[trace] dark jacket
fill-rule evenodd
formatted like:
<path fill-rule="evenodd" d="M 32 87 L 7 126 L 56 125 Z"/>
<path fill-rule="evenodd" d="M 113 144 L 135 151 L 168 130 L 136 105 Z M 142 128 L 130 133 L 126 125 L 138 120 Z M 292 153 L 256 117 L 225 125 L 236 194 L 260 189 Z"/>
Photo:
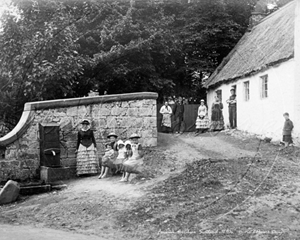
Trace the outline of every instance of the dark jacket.
<path fill-rule="evenodd" d="M 289 119 L 287 119 L 284 124 L 283 131 L 283 135 L 291 135 L 291 133 L 293 129 L 294 125 L 293 127 L 293 122 Z"/>
<path fill-rule="evenodd" d="M 86 130 L 88 131 L 84 131 L 80 130 L 78 133 L 77 148 L 77 150 L 80 144 L 81 144 L 86 147 L 88 148 L 93 143 L 96 148 L 96 143 L 93 132 L 91 129 Z"/>
<path fill-rule="evenodd" d="M 174 115 L 177 119 L 177 117 L 183 118 L 184 112 L 184 104 L 182 103 L 176 103 L 174 107 Z"/>
<path fill-rule="evenodd" d="M 235 94 L 233 95 L 231 95 L 229 99 L 231 101 L 235 101 L 235 102 L 231 103 L 229 103 L 229 107 L 235 108 L 236 107 L 236 96 Z"/>

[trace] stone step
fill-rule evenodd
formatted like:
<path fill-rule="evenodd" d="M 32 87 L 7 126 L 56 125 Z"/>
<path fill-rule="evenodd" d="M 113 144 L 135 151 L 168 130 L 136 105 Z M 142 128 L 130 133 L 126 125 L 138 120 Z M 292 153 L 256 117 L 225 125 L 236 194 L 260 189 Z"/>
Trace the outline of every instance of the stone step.
<path fill-rule="evenodd" d="M 49 185 L 43 185 L 31 186 L 21 187 L 20 190 L 20 194 L 23 195 L 30 195 L 37 194 L 41 193 L 50 192 L 52 189 L 51 185 L 47 184 Z"/>

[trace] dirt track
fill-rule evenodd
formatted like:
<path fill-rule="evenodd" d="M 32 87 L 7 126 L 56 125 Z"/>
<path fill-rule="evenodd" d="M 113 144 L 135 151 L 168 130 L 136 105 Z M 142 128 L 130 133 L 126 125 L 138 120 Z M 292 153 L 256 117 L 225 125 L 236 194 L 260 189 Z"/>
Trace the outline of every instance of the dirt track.
<path fill-rule="evenodd" d="M 186 163 L 191 163 L 196 160 L 207 159 L 233 159 L 256 156 L 259 149 L 260 156 L 266 156 L 270 158 L 264 167 L 260 169 L 262 175 L 266 174 L 276 156 L 277 147 L 267 144 L 259 147 L 259 141 L 252 139 L 236 139 L 223 134 L 208 134 L 196 137 L 192 134 L 184 134 L 180 136 L 159 134 L 158 148 L 150 152 L 152 164 L 151 168 L 157 168 L 156 177 L 146 180 L 134 181 L 128 184 L 119 182 L 119 176 L 100 180 L 96 176 L 78 179 L 66 182 L 68 188 L 62 191 L 48 193 L 24 198 L 17 203 L 0 207 L 0 223 L 28 225 L 34 227 L 45 227 L 89 235 L 95 235 L 107 239 L 151 239 L 156 234 L 148 231 L 144 233 L 141 226 L 138 234 L 134 232 L 132 227 L 127 226 L 120 221 L 128 211 L 136 211 L 135 206 L 140 204 L 143 199 L 147 199 L 153 188 L 168 179 L 179 175 L 184 170 Z M 281 239 L 292 239 L 298 235 L 299 226 L 298 215 L 300 208 L 298 201 L 300 193 L 300 179 L 297 175 L 296 167 L 299 169 L 298 158 L 290 154 L 279 159 L 274 171 L 278 169 L 278 175 L 273 175 L 277 185 L 257 196 L 253 195 L 233 214 L 224 215 L 220 214 L 212 221 L 202 221 L 201 230 L 197 234 L 206 239 L 234 239 L 230 234 L 232 230 L 237 229 L 242 232 L 248 229 L 254 239 L 273 239 L 285 236 Z M 156 235 L 156 239 L 189 239 L 200 239 L 193 235 L 183 235 L 173 233 Z M 210 231 L 215 228 L 217 223 L 229 232 L 222 237 Z M 160 227 L 149 225 L 155 231 L 164 231 Z M 286 162 L 284 157 L 293 158 Z M 170 210 L 166 209 L 164 213 L 168 214 Z M 269 233 L 273 228 L 273 234 Z M 55 240 L 60 236 L 54 236 Z M 264 233 L 261 229 L 265 229 Z"/>

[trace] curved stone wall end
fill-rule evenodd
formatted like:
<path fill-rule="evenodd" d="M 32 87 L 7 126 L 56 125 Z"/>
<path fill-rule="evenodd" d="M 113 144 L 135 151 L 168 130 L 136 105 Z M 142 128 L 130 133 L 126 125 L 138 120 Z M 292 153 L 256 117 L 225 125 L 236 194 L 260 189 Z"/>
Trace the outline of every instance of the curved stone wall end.
<path fill-rule="evenodd" d="M 144 99 L 158 99 L 158 93 L 148 92 L 141 92 L 137 93 L 119 94 L 86 97 L 78 98 L 64 99 L 34 102 L 30 102 L 25 104 L 23 112 L 21 117 L 18 123 L 14 129 L 10 132 L 1 138 L 0 139 L 0 146 L 5 146 L 17 140 L 26 130 L 30 124 L 31 118 L 35 110 L 48 109 L 85 105 L 111 102 L 126 101 Z"/>

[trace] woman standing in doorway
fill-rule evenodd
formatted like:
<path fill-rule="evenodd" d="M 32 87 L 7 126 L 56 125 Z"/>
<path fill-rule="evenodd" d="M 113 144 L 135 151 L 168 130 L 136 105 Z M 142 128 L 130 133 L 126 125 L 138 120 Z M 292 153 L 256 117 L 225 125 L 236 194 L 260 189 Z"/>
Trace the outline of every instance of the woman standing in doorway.
<path fill-rule="evenodd" d="M 90 122 L 86 119 L 81 122 L 82 128 L 78 131 L 77 146 L 76 150 L 77 156 L 77 167 L 76 165 L 77 176 L 78 176 L 86 174 L 98 174 L 99 164 L 97 157 L 97 154 L 96 143 L 93 132 L 90 128 Z"/>
<path fill-rule="evenodd" d="M 213 131 L 220 131 L 224 129 L 224 121 L 222 112 L 223 106 L 223 104 L 222 104 L 217 96 L 215 96 L 215 100 L 213 104 L 212 105 L 211 125 L 210 130 Z"/>
<path fill-rule="evenodd" d="M 171 121 L 172 109 L 169 105 L 167 100 L 164 105 L 161 107 L 160 112 L 163 116 L 162 121 L 163 132 L 168 133 L 171 131 Z"/>

